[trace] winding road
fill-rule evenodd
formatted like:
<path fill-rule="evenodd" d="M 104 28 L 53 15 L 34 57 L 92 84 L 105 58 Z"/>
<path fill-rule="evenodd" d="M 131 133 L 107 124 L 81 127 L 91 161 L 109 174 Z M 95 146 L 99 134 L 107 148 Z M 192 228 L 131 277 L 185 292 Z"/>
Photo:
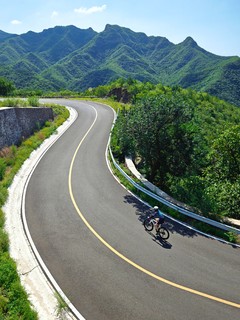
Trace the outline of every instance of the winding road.
<path fill-rule="evenodd" d="M 240 320 L 240 249 L 203 236 L 171 221 L 166 222 L 171 235 L 167 243 L 155 239 L 154 235 L 145 231 L 141 222 L 147 207 L 120 185 L 110 172 L 106 159 L 106 149 L 112 124 L 114 120 L 114 113 L 109 107 L 91 102 L 63 100 L 54 101 L 75 108 L 78 113 L 78 118 L 68 130 L 56 142 L 42 158 L 32 175 L 27 188 L 25 207 L 27 224 L 33 241 L 46 266 L 64 293 L 85 320 L 144 320 L 148 319 L 183 320 L 209 319 L 214 320 Z"/>

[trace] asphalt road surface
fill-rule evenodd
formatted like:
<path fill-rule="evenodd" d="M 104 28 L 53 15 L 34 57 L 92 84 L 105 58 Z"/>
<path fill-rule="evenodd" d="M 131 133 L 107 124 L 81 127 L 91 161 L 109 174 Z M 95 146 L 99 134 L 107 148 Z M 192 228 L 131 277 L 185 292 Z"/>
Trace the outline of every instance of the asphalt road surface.
<path fill-rule="evenodd" d="M 118 183 L 109 170 L 106 160 L 106 148 L 114 116 L 113 112 L 109 107 L 91 102 L 61 100 L 62 104 L 76 108 L 79 117 L 66 132 L 50 149 L 41 160 L 31 178 L 26 192 L 26 217 L 31 236 L 42 259 L 64 293 L 83 317 L 88 320 L 144 320 L 149 319 L 156 320 L 163 319 L 168 320 L 209 319 L 214 320 L 240 320 L 240 250 L 231 246 L 198 234 L 170 221 L 165 222 L 171 234 L 168 242 L 163 242 L 144 230 L 142 220 L 147 209 L 144 205 Z"/>

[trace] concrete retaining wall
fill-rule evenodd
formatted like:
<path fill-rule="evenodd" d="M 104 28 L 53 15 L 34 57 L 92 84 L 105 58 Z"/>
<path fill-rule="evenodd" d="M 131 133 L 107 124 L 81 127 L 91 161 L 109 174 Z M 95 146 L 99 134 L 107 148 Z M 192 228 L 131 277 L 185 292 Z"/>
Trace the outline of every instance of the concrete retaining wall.
<path fill-rule="evenodd" d="M 0 107 L 0 150 L 6 146 L 17 145 L 24 139 L 32 135 L 35 130 L 40 127 L 48 120 L 53 119 L 53 112 L 51 108 L 9 108 L 1 109 Z"/>

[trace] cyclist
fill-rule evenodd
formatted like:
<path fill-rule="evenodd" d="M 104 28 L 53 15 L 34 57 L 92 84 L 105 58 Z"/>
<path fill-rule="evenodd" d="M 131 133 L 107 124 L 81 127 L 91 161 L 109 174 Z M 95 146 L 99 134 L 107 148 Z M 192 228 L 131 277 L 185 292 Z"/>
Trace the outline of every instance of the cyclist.
<path fill-rule="evenodd" d="M 160 226 L 164 221 L 164 217 L 163 213 L 159 210 L 158 206 L 154 206 L 153 209 L 150 210 L 153 212 L 153 215 L 157 223 L 156 222 L 155 227 L 156 233 L 158 233 Z"/>

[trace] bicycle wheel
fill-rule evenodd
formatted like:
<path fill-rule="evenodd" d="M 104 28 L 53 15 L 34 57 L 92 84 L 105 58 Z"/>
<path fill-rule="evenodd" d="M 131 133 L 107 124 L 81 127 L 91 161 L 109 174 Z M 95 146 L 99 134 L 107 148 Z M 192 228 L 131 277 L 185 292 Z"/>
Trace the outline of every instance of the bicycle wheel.
<path fill-rule="evenodd" d="M 143 224 L 146 230 L 148 231 L 152 231 L 154 226 L 152 221 L 148 219 L 147 219 L 145 220 L 144 220 Z"/>
<path fill-rule="evenodd" d="M 169 237 L 169 231 L 164 227 L 160 227 L 159 232 L 158 232 L 160 237 L 164 240 L 167 240 Z"/>

